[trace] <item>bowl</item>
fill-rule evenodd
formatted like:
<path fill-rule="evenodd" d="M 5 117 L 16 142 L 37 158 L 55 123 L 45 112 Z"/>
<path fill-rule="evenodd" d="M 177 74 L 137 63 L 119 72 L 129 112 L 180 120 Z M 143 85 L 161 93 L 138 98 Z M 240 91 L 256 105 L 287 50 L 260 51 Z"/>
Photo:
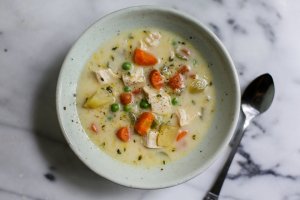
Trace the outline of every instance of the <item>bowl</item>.
<path fill-rule="evenodd" d="M 119 184 L 130 187 L 148 189 L 162 188 L 176 185 L 186 181 L 205 171 L 225 148 L 229 143 L 237 123 L 240 105 L 240 92 L 238 79 L 234 64 L 225 48 L 217 37 L 202 24 L 187 15 L 174 10 L 160 7 L 150 6 L 138 6 L 120 10 L 107 15 L 100 19 L 85 31 L 75 43 L 64 60 L 58 79 L 56 99 L 58 118 L 64 135 L 71 148 L 80 159 L 92 170 L 103 177 Z M 184 158 L 166 165 L 163 172 L 158 167 L 144 168 L 126 164 L 112 158 L 107 154 L 101 150 L 91 141 L 81 125 L 77 112 L 76 105 L 76 92 L 77 84 L 82 70 L 90 57 L 102 44 L 120 31 L 133 29 L 140 27 L 156 27 L 165 29 L 181 35 L 187 38 L 192 35 L 193 39 L 192 44 L 201 52 L 204 57 L 211 65 L 210 69 L 212 73 L 217 94 L 216 111 L 212 124 L 205 136 L 198 146 Z"/>

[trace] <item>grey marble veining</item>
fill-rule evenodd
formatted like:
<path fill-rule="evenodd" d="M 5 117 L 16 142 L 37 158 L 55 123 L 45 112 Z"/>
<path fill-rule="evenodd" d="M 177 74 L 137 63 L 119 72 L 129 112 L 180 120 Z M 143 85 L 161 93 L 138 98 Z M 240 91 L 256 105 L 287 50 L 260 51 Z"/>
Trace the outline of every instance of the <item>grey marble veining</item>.
<path fill-rule="evenodd" d="M 261 199 L 284 200 L 300 200 L 300 137 L 299 133 L 300 95 L 299 37 L 300 1 L 266 0 L 193 0 L 179 1 L 145 0 L 111 1 L 107 0 L 97 1 L 64 0 L 42 1 L 33 0 L 23 1 L 1 0 L 0 5 L 0 199 L 10 200 L 21 199 L 32 200 L 61 199 L 132 199 L 141 200 L 164 199 L 201 199 L 210 186 L 223 161 L 222 157 L 204 173 L 186 183 L 171 188 L 159 190 L 140 190 L 127 188 L 117 185 L 98 176 L 86 167 L 71 151 L 61 133 L 57 120 L 55 108 L 55 96 L 56 82 L 60 67 L 67 52 L 76 39 L 89 25 L 102 16 L 118 9 L 135 5 L 151 4 L 171 7 L 187 13 L 209 27 L 224 43 L 236 64 L 242 89 L 256 76 L 266 72 L 273 75 L 276 86 L 276 94 L 274 103 L 269 111 L 254 121 L 246 133 L 223 188 L 221 199 L 228 200 L 254 200 Z"/>

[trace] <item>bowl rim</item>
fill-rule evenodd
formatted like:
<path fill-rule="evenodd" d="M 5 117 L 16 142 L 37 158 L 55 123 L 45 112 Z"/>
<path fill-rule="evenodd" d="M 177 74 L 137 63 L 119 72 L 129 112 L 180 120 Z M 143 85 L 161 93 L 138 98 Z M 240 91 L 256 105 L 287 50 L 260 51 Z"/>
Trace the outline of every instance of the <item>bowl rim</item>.
<path fill-rule="evenodd" d="M 72 150 L 77 156 L 86 166 L 97 174 L 104 178 L 113 182 L 130 188 L 147 189 L 157 189 L 166 188 L 178 185 L 188 181 L 204 172 L 215 162 L 222 152 L 224 152 L 231 139 L 233 136 L 239 118 L 240 110 L 240 102 L 241 104 L 240 95 L 241 97 L 240 86 L 238 76 L 234 63 L 232 59 L 224 45 L 217 36 L 202 23 L 187 14 L 172 8 L 162 6 L 152 5 L 141 5 L 137 6 L 133 6 L 120 9 L 107 14 L 98 19 L 93 23 L 77 38 L 68 52 L 64 60 L 59 73 L 58 78 L 56 89 L 56 110 L 59 124 L 61 128 L 63 134 L 68 144 Z M 169 13 L 175 15 L 188 21 L 195 24 L 203 29 L 204 33 L 208 35 L 223 54 L 223 57 L 227 60 L 229 69 L 233 79 L 234 85 L 233 91 L 236 93 L 234 109 L 233 114 L 233 119 L 229 127 L 228 133 L 224 140 L 222 141 L 220 145 L 212 155 L 207 158 L 205 164 L 193 171 L 193 173 L 188 174 L 180 179 L 175 179 L 171 183 L 163 185 L 151 186 L 142 186 L 132 183 L 131 184 L 125 183 L 116 178 L 113 178 L 105 174 L 100 172 L 88 163 L 83 157 L 82 152 L 78 151 L 72 143 L 65 128 L 65 126 L 62 121 L 61 107 L 60 103 L 62 86 L 62 73 L 63 69 L 66 64 L 67 60 L 69 60 L 72 52 L 79 40 L 91 30 L 97 23 L 106 18 L 116 16 L 120 14 L 131 12 L 138 10 L 154 10 L 160 12 Z"/>

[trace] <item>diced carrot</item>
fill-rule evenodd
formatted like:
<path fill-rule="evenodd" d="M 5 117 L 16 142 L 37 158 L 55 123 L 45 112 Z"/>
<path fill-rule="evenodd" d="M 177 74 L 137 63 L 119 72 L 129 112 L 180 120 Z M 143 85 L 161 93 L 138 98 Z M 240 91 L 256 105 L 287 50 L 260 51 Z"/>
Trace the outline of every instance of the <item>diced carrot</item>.
<path fill-rule="evenodd" d="M 190 71 L 190 70 L 189 66 L 185 65 L 184 65 L 180 67 L 178 71 L 178 73 L 182 74 L 186 74 L 185 73 Z"/>
<path fill-rule="evenodd" d="M 139 94 L 143 91 L 142 90 L 141 88 L 138 88 L 134 90 L 131 92 L 135 95 Z"/>
<path fill-rule="evenodd" d="M 139 48 L 137 48 L 136 50 L 135 48 L 133 59 L 136 64 L 143 66 L 150 66 L 155 65 L 158 61 L 156 57 L 150 53 L 143 50 Z"/>
<path fill-rule="evenodd" d="M 184 81 L 183 76 L 179 73 L 177 73 L 170 78 L 168 83 L 170 87 L 174 90 L 176 89 L 180 89 L 184 87 Z"/>
<path fill-rule="evenodd" d="M 156 70 L 152 70 L 150 73 L 149 78 L 152 85 L 155 89 L 161 89 L 159 88 L 163 87 L 163 79 L 159 71 L 155 69 Z"/>
<path fill-rule="evenodd" d="M 140 134 L 142 136 L 146 135 L 149 130 L 150 129 L 154 119 L 154 115 L 150 112 L 145 112 L 141 114 L 137 120 L 136 124 L 135 125 L 135 129 L 139 135 Z"/>
<path fill-rule="evenodd" d="M 181 131 L 180 131 L 177 136 L 176 139 L 176 141 L 180 141 L 181 139 L 187 135 L 187 131 L 185 130 Z"/>
<path fill-rule="evenodd" d="M 131 103 L 132 101 L 132 94 L 127 92 L 125 92 L 120 95 L 120 100 L 123 105 L 126 105 Z"/>
<path fill-rule="evenodd" d="M 91 129 L 94 133 L 98 133 L 98 129 L 96 125 L 93 123 L 92 122 L 90 129 L 91 127 Z"/>
<path fill-rule="evenodd" d="M 127 142 L 129 139 L 129 131 L 128 127 L 121 127 L 117 132 L 116 134 L 119 139 L 124 142 Z"/>

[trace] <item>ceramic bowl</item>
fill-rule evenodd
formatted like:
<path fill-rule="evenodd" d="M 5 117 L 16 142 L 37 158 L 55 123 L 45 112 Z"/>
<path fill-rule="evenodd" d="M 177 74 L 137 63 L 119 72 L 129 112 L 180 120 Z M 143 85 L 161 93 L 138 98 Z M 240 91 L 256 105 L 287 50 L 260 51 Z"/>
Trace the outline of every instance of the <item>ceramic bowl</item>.
<path fill-rule="evenodd" d="M 119 184 L 130 187 L 148 189 L 162 188 L 176 185 L 186 181 L 205 171 L 225 148 L 228 144 L 233 134 L 237 122 L 240 104 L 240 92 L 238 79 L 235 67 L 228 53 L 218 38 L 202 24 L 190 17 L 177 11 L 165 8 L 150 6 L 138 6 L 124 9 L 114 12 L 100 19 L 84 32 L 71 49 L 65 59 L 60 72 L 57 87 L 57 94 L 56 98 L 58 118 L 64 135 L 70 146 L 77 156 L 92 170 L 103 177 Z M 165 166 L 162 172 L 159 167 L 155 167 L 148 169 L 126 164 L 112 158 L 107 154 L 99 149 L 89 138 L 80 123 L 76 108 L 76 92 L 77 84 L 82 70 L 90 57 L 105 41 L 110 39 L 120 31 L 133 29 L 141 27 L 156 27 L 168 30 L 176 33 L 186 38 L 192 35 L 191 43 L 202 53 L 204 57 L 211 65 L 212 74 L 217 93 L 216 112 L 211 126 L 203 139 L 197 147 L 185 157 L 179 160 Z"/>

